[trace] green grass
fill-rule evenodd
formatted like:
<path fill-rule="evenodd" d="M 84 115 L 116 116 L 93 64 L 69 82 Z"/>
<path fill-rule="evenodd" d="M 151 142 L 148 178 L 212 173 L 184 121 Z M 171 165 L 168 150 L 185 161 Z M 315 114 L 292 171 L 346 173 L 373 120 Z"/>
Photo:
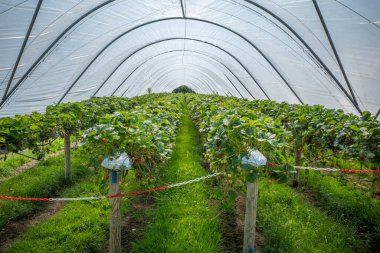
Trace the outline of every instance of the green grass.
<path fill-rule="evenodd" d="M 46 197 L 55 195 L 57 191 L 61 189 L 65 186 L 64 169 L 64 159 L 63 155 L 58 155 L 60 156 L 50 158 L 27 171 L 0 183 L 0 195 L 5 195 L 27 197 Z M 25 201 L 18 201 L 0 200 L 0 228 L 4 226 L 8 221 L 15 220 L 30 214 L 40 208 L 44 207 L 46 203 Z M 87 168 L 83 163 L 88 162 L 88 156 L 82 150 L 76 150 L 72 152 L 72 161 L 73 179 L 76 180 L 90 171 Z"/>
<path fill-rule="evenodd" d="M 27 158 L 27 157 L 15 154 L 9 154 L 6 160 L 0 160 L 0 178 L 8 176 L 10 176 L 15 169 L 24 164 L 32 160 L 31 158 Z M 21 153 L 31 156 L 33 156 L 33 155 L 32 151 L 28 150 L 25 150 L 25 151 Z"/>
<path fill-rule="evenodd" d="M 344 185 L 333 177 L 316 172 L 310 171 L 308 175 L 301 173 L 302 177 L 306 182 L 306 187 L 310 187 L 313 191 L 317 192 L 320 203 L 320 208 L 328 212 L 333 217 L 346 223 L 357 227 L 360 232 L 364 233 L 364 236 L 368 236 L 372 243 L 377 243 L 378 248 L 380 245 L 380 207 L 379 202 L 360 191 L 349 185 Z"/>
<path fill-rule="evenodd" d="M 194 184 L 171 189 L 156 194 L 156 207 L 153 212 L 148 214 L 152 222 L 146 229 L 142 239 L 134 244 L 132 252 L 153 252 L 158 253 L 163 252 L 167 253 L 171 252 L 176 253 L 184 252 L 199 253 L 205 253 L 220 252 L 221 239 L 221 235 L 217 228 L 219 223 L 217 212 L 208 205 L 207 192 L 208 188 L 204 182 Z M 162 182 L 177 182 L 205 175 L 205 172 L 201 165 L 201 156 L 199 150 L 199 143 L 197 130 L 191 122 L 186 112 L 185 112 L 176 142 L 176 147 L 168 164 L 163 171 Z"/>
<path fill-rule="evenodd" d="M 26 233 L 16 240 L 6 252 L 100 252 L 108 235 L 108 222 L 107 209 L 101 207 L 107 203 L 105 199 L 101 201 L 85 202 L 86 201 L 67 202 L 60 212 L 47 220 L 29 229 Z M 63 196 L 70 197 L 84 196 L 96 192 L 97 188 L 91 180 L 86 181 L 69 188 L 64 191 Z"/>
<path fill-rule="evenodd" d="M 109 228 L 109 199 L 98 201 L 84 201 L 66 202 L 63 208 L 58 213 L 47 220 L 31 228 L 23 235 L 14 242 L 7 252 L 102 252 L 105 244 L 108 238 Z M 97 173 L 93 173 L 81 182 L 68 188 L 63 192 L 62 196 L 67 197 L 102 195 L 99 191 L 99 182 Z M 126 180 L 133 182 L 133 173 L 129 174 Z M 128 205 L 122 203 L 124 214 Z M 121 203 L 129 202 L 128 199 L 123 199 Z M 132 184 L 129 189 L 136 186 Z"/>
<path fill-rule="evenodd" d="M 367 252 L 365 242 L 357 238 L 355 229 L 343 225 L 327 215 L 309 203 L 306 202 L 289 187 L 275 182 L 270 183 L 268 179 L 262 178 L 259 185 L 258 225 L 263 231 L 265 239 L 264 244 L 264 248 L 266 252 L 288 252 L 301 253 L 308 252 L 313 253 L 321 252 L 325 253 L 329 252 L 333 253 L 342 252 Z"/>
<path fill-rule="evenodd" d="M 32 160 L 31 158 L 27 158 L 27 157 L 16 154 L 9 154 L 6 160 L 0 160 L 0 178 L 7 177 L 12 175 L 15 169 L 16 169 L 22 165 Z M 52 143 L 49 148 L 52 153 L 59 151 L 59 149 L 63 147 L 63 139 L 59 138 Z M 30 156 L 35 157 L 31 150 L 23 150 L 25 151 L 19 153 L 21 153 Z"/>

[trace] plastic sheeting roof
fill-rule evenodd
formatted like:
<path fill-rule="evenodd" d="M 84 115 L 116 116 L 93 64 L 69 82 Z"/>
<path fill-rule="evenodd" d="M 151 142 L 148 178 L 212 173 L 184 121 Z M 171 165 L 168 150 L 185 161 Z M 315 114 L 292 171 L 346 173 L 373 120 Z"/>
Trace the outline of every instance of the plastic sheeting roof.
<path fill-rule="evenodd" d="M 366 110 L 378 116 L 380 111 L 380 1 L 376 0 L 163 0 L 64 0 L 0 0 L 0 116 L 9 116 L 43 110 L 48 105 L 61 102 L 78 101 L 95 96 L 133 96 L 146 93 L 149 87 L 154 92 L 169 92 L 179 85 L 186 85 L 201 93 L 216 93 L 248 98 L 267 99 L 292 103 L 322 104 L 329 108 L 340 108 L 348 112 L 357 113 Z"/>

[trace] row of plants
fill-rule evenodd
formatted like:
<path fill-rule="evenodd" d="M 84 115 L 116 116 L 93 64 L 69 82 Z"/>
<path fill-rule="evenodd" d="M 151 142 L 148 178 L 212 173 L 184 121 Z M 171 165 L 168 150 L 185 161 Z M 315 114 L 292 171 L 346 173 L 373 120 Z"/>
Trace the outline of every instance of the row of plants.
<path fill-rule="evenodd" d="M 97 122 L 97 117 L 108 113 L 112 113 L 118 110 L 126 110 L 133 105 L 128 98 L 103 97 L 101 98 L 92 98 L 88 100 L 80 102 L 71 102 L 48 106 L 45 113 L 34 112 L 29 115 L 18 115 L 11 117 L 0 118 L 0 159 L 6 159 L 8 153 L 17 153 L 27 149 L 31 150 L 39 160 L 43 158 L 44 154 L 50 152 L 50 145 L 55 139 L 69 135 L 75 134 L 92 126 Z"/>
<path fill-rule="evenodd" d="M 380 161 L 380 122 L 375 119 L 369 112 L 364 112 L 360 117 L 355 115 L 346 113 L 342 110 L 328 109 L 320 105 L 313 106 L 282 103 L 266 100 L 255 100 L 251 101 L 235 98 L 228 98 L 217 96 L 210 96 L 204 97 L 201 95 L 192 97 L 198 101 L 206 99 L 203 103 L 208 103 L 209 106 L 218 108 L 218 111 L 234 108 L 240 108 L 245 110 L 252 109 L 255 113 L 261 117 L 269 116 L 287 132 L 285 141 L 292 154 L 298 154 L 298 156 L 306 156 L 302 163 L 313 164 L 322 164 L 327 161 L 326 157 L 340 155 L 345 155 L 345 158 L 352 158 L 362 162 L 367 168 L 378 168 Z"/>
<path fill-rule="evenodd" d="M 50 152 L 55 152 L 55 144 L 57 139 L 64 138 L 66 182 L 70 184 L 71 180 L 70 141 L 74 135 L 77 141 L 83 131 L 99 123 L 99 118 L 108 114 L 111 114 L 117 111 L 127 111 L 132 108 L 160 98 L 162 95 L 151 94 L 153 95 L 136 97 L 132 99 L 113 97 L 91 98 L 91 99 L 79 102 L 71 102 L 48 106 L 44 114 L 35 112 L 29 115 L 1 118 L 0 121 L 0 160 L 6 160 L 9 155 L 18 154 L 29 153 L 29 156 L 35 156 L 35 159 L 43 160 L 46 154 Z"/>
<path fill-rule="evenodd" d="M 147 97 L 150 103 L 145 103 L 141 102 L 132 109 L 125 111 L 119 111 L 112 114 L 108 114 L 98 119 L 99 123 L 84 131 L 84 147 L 93 155 L 92 164 L 96 167 L 100 167 L 101 163 L 105 158 L 110 159 L 116 159 L 124 153 L 128 155 L 137 178 L 142 181 L 149 184 L 154 182 L 155 178 L 154 170 L 158 164 L 161 164 L 169 159 L 175 143 L 176 133 L 179 126 L 182 113 L 181 104 L 181 100 L 176 97 L 149 96 L 138 99 L 141 101 Z"/>
<path fill-rule="evenodd" d="M 135 103 L 139 105 L 127 111 L 123 111 L 107 114 L 97 119 L 99 123 L 85 131 L 84 142 L 78 150 L 74 152 L 73 173 L 77 176 L 82 175 L 91 166 L 99 167 L 104 158 L 114 158 L 126 151 L 131 159 L 136 176 L 142 183 L 149 183 L 155 179 L 152 170 L 169 158 L 173 148 L 175 138 L 181 115 L 180 100 L 162 99 L 158 96 L 136 98 Z M 64 186 L 64 176 L 62 171 L 63 155 L 56 158 L 48 159 L 36 167 L 17 176 L 4 181 L 1 185 L 0 194 L 4 195 L 28 197 L 48 197 L 53 195 Z M 42 203 L 32 202 L 0 201 L 1 209 L 0 227 L 11 220 L 15 220 L 32 213 L 40 207 Z M 104 195 L 107 191 L 107 174 L 98 185 Z M 81 160 L 75 157 L 78 151 L 82 156 Z M 78 175 L 78 167 L 81 168 Z"/>
<path fill-rule="evenodd" d="M 107 157 L 115 158 L 124 152 L 128 153 L 133 165 L 133 170 L 124 177 L 125 182 L 121 184 L 123 191 L 131 191 L 141 189 L 145 182 L 152 183 L 145 180 L 155 175 L 162 180 L 160 175 L 170 171 L 156 170 L 171 156 L 177 131 L 181 124 L 182 110 L 182 96 L 163 97 L 159 96 L 148 96 L 149 103 L 143 103 L 125 112 L 121 111 L 111 114 L 107 114 L 99 118 L 99 123 L 85 131 L 84 144 L 81 148 L 89 155 L 93 157 L 92 166 L 100 166 L 101 161 Z M 10 246 L 7 252 L 21 252 L 27 250 L 31 252 L 38 252 L 43 249 L 48 251 L 103 252 L 108 235 L 109 223 L 107 214 L 109 210 L 108 199 L 94 202 L 69 202 L 54 216 L 30 229 Z M 106 190 L 101 186 L 107 183 L 102 176 L 102 170 L 96 170 L 83 181 L 66 189 L 63 193 L 64 197 L 100 195 L 104 194 Z M 122 198 L 122 213 L 126 213 L 133 202 L 130 198 Z M 178 163 L 182 158 L 174 154 Z M 128 224 L 128 230 L 135 228 Z M 176 163 L 175 168 L 181 168 Z M 197 214 L 198 219 L 202 218 Z M 182 131 L 185 136 L 186 131 Z"/>
<path fill-rule="evenodd" d="M 324 165 L 330 160 L 325 157 L 339 157 L 343 159 L 353 159 L 368 168 L 379 168 L 380 162 L 380 122 L 375 119 L 370 113 L 366 111 L 360 116 L 346 113 L 342 110 L 328 109 L 320 105 L 309 106 L 307 105 L 293 105 L 285 103 L 278 103 L 273 101 L 255 100 L 256 101 L 244 102 L 246 106 L 280 121 L 282 126 L 291 133 L 289 144 L 290 144 L 297 155 L 306 157 L 302 161 L 304 164 Z M 301 163 L 301 159 L 295 162 Z"/>
<path fill-rule="evenodd" d="M 244 191 L 244 181 L 253 181 L 264 172 L 268 172 L 271 176 L 280 180 L 287 181 L 288 177 L 287 170 L 293 170 L 294 163 L 306 164 L 314 162 L 301 157 L 304 151 L 311 152 L 315 147 L 311 144 L 306 144 L 303 140 L 299 142 L 297 132 L 298 126 L 296 120 L 287 122 L 281 117 L 275 118 L 256 109 L 258 101 L 252 102 L 238 99 L 215 96 L 191 95 L 189 99 L 193 119 L 199 127 L 204 145 L 206 161 L 210 164 L 210 168 L 215 171 L 224 170 L 228 175 L 224 183 L 229 184 L 239 191 Z M 318 184 L 313 180 L 313 188 L 324 196 L 324 201 L 330 208 L 326 211 L 339 210 L 339 214 L 334 216 L 339 222 L 343 222 L 354 229 L 359 237 L 368 243 L 372 244 L 377 240 L 379 232 L 377 214 L 373 210 L 376 206 L 376 201 L 353 189 L 351 193 L 334 178 L 329 178 L 336 183 L 333 187 L 331 182 Z M 244 157 L 248 155 L 252 149 L 258 149 L 273 163 L 283 164 L 284 166 L 275 169 L 281 172 L 275 172 L 268 168 L 241 164 Z M 373 133 L 378 130 L 370 128 L 371 136 L 364 137 L 375 141 L 376 137 Z M 343 151 L 352 158 L 360 153 Z M 361 210 L 361 215 L 354 215 L 353 210 Z M 371 157 L 366 157 L 363 161 L 371 163 Z M 365 116 L 356 122 L 366 122 Z M 307 105 L 305 111 L 312 110 Z M 321 132 L 316 127 L 316 131 L 322 136 Z M 320 149 L 327 148 L 321 144 Z M 377 127 L 370 117 L 370 121 Z M 314 131 L 310 127 L 309 132 Z M 357 202 L 360 197 L 362 201 Z M 367 149 L 371 146 L 367 145 Z M 374 153 L 378 152 L 374 149 Z M 335 152 L 331 150 L 327 152 Z"/>
<path fill-rule="evenodd" d="M 379 169 L 380 157 L 380 123 L 366 111 L 361 117 L 350 114 L 346 114 L 341 110 L 326 109 L 322 106 L 294 105 L 265 100 L 257 100 L 251 101 L 235 98 L 227 98 L 219 96 L 189 95 L 194 104 L 193 113 L 195 122 L 199 125 L 201 131 L 207 131 L 210 146 L 222 141 L 218 138 L 226 132 L 231 135 L 228 139 L 228 145 L 235 143 L 235 147 L 230 151 L 231 155 L 237 150 L 233 160 L 227 164 L 235 168 L 239 160 L 237 156 L 246 153 L 249 147 L 255 147 L 263 152 L 270 158 L 271 162 L 283 164 L 288 169 L 294 165 L 317 166 L 331 166 L 341 168 L 349 163 L 349 168 L 359 168 Z M 371 190 L 375 195 L 378 178 L 374 174 Z M 247 126 L 249 118 L 255 126 Z M 230 123 L 234 132 L 227 130 Z M 372 175 L 365 175 L 368 181 Z M 210 152 L 219 150 L 210 148 Z M 247 131 L 240 130 L 247 127 Z M 230 117 L 233 123 L 228 122 Z M 267 135 L 261 135 L 264 131 Z M 244 143 L 249 143 L 247 147 Z"/>
<path fill-rule="evenodd" d="M 248 155 L 253 148 L 261 151 L 269 158 L 273 161 L 280 162 L 282 157 L 286 157 L 283 151 L 286 147 L 285 141 L 288 135 L 279 122 L 268 116 L 256 113 L 255 111 L 239 104 L 239 100 L 226 98 L 217 96 L 191 96 L 189 105 L 191 112 L 191 116 L 198 127 L 205 147 L 205 157 L 210 166 L 213 171 L 225 171 L 231 177 L 240 178 L 243 174 L 243 178 L 253 182 L 264 168 L 248 165 L 241 165 L 242 158 Z"/>

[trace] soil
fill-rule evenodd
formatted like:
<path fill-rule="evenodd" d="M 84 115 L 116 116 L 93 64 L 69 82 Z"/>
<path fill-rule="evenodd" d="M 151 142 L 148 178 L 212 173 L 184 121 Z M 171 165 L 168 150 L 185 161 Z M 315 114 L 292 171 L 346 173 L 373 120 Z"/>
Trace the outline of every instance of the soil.
<path fill-rule="evenodd" d="M 221 229 L 223 237 L 223 248 L 225 252 L 232 253 L 239 253 L 243 251 L 244 226 L 245 202 L 243 195 L 238 195 L 236 199 L 234 213 L 221 213 L 222 227 Z M 263 253 L 264 237 L 261 231 L 256 227 L 255 244 L 255 253 Z M 215 203 L 211 204 L 215 206 Z"/>
<path fill-rule="evenodd" d="M 294 190 L 301 198 L 307 202 L 308 202 L 317 207 L 321 207 L 322 205 L 321 201 L 321 197 L 319 193 L 306 186 L 303 186 L 298 188 Z"/>
<path fill-rule="evenodd" d="M 0 232 L 0 253 L 4 252 L 12 243 L 14 241 L 21 235 L 31 227 L 47 219 L 57 213 L 63 208 L 64 204 L 63 202 L 49 202 L 45 208 L 41 211 L 32 215 L 25 217 L 19 220 L 10 222 L 4 226 Z"/>
<path fill-rule="evenodd" d="M 153 208 L 155 202 L 153 197 L 149 195 L 148 196 L 144 195 L 133 197 L 132 204 L 128 211 L 126 216 L 123 218 L 121 230 L 122 252 L 129 252 L 132 248 L 132 244 L 142 238 L 143 233 L 144 229 L 149 222 L 147 213 Z M 103 251 L 104 253 L 109 252 L 109 243 L 107 242 L 105 246 Z"/>

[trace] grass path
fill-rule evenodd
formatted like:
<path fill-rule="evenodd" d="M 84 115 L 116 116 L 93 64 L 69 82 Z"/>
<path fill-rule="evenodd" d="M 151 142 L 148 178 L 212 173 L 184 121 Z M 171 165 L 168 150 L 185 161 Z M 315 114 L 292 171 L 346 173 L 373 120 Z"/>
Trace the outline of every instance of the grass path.
<path fill-rule="evenodd" d="M 86 252 L 100 252 L 104 244 L 108 237 L 108 203 L 106 199 L 99 201 L 89 201 L 65 202 L 60 211 L 47 219 L 42 221 L 28 229 L 24 234 L 17 238 L 15 242 L 5 251 L 8 252 Z M 93 174 L 89 175 L 82 181 L 65 189 L 62 195 L 64 197 L 68 197 L 85 196 L 94 194 L 98 194 L 98 187 L 96 181 L 97 176 Z"/>
<path fill-rule="evenodd" d="M 6 253 L 37 252 L 102 252 L 108 239 L 109 219 L 109 199 L 105 199 L 98 201 L 83 201 L 65 202 L 60 205 L 58 211 L 47 215 L 43 215 L 35 222 L 31 222 L 24 233 L 19 236 L 12 242 L 8 242 L 4 247 Z M 85 196 L 102 195 L 105 193 L 100 191 L 99 186 L 103 173 L 98 173 L 89 169 L 85 176 L 74 184 L 64 189 L 61 195 L 63 197 L 72 197 Z M 128 186 L 122 184 L 122 191 L 125 192 L 141 189 L 139 183 L 134 181 L 135 177 L 133 171 L 124 179 L 129 182 Z M 131 202 L 130 198 L 122 198 L 122 213 L 125 214 L 130 207 Z M 2 249 L 0 244 L 0 253 Z"/>
<path fill-rule="evenodd" d="M 132 252 L 153 252 L 158 253 L 163 252 L 167 253 L 171 252 L 176 253 L 180 252 L 205 253 L 220 252 L 221 242 L 221 235 L 219 231 L 219 223 L 217 212 L 209 206 L 207 195 L 208 188 L 204 182 L 200 182 L 182 187 L 171 189 L 165 192 L 161 192 L 156 195 L 156 207 L 149 215 L 151 222 L 146 229 L 141 240 L 135 243 Z M 206 174 L 201 164 L 201 156 L 198 132 L 193 124 L 190 120 L 186 109 L 182 121 L 182 125 L 177 136 L 176 147 L 168 164 L 164 169 L 162 177 L 163 182 L 172 183 L 195 178 Z"/>
<path fill-rule="evenodd" d="M 20 174 L 0 183 L 0 195 L 18 196 L 27 197 L 44 197 L 55 196 L 66 186 L 65 181 L 63 163 L 64 165 L 64 155 L 59 155 L 59 156 L 51 158 L 39 163 L 38 165 Z M 10 221 L 19 219 L 46 207 L 46 203 L 25 201 L 4 201 L 0 201 L 0 229 Z M 85 153 L 80 150 L 75 150 L 72 154 L 72 167 L 74 181 L 88 174 L 88 168 L 82 164 L 88 160 L 88 157 Z"/>
<path fill-rule="evenodd" d="M 312 171 L 307 174 L 305 173 L 301 173 L 301 177 L 303 182 L 297 191 L 304 199 L 314 205 L 319 209 L 325 212 L 339 222 L 346 225 L 355 227 L 359 236 L 364 240 L 369 240 L 369 245 L 372 249 L 372 252 L 376 252 L 380 247 L 380 213 L 379 202 L 367 195 L 362 191 L 355 188 L 351 185 L 345 185 L 338 181 L 336 178 Z"/>
<path fill-rule="evenodd" d="M 367 252 L 366 243 L 358 238 L 355 229 L 344 225 L 306 201 L 302 198 L 292 189 L 286 185 L 280 184 L 266 178 L 260 178 L 259 184 L 258 219 L 258 225 L 262 230 L 265 237 L 264 246 L 265 252 L 292 252 L 296 253 L 311 252 L 309 253 L 329 252 L 333 253 L 340 252 L 344 253 L 355 252 Z"/>

